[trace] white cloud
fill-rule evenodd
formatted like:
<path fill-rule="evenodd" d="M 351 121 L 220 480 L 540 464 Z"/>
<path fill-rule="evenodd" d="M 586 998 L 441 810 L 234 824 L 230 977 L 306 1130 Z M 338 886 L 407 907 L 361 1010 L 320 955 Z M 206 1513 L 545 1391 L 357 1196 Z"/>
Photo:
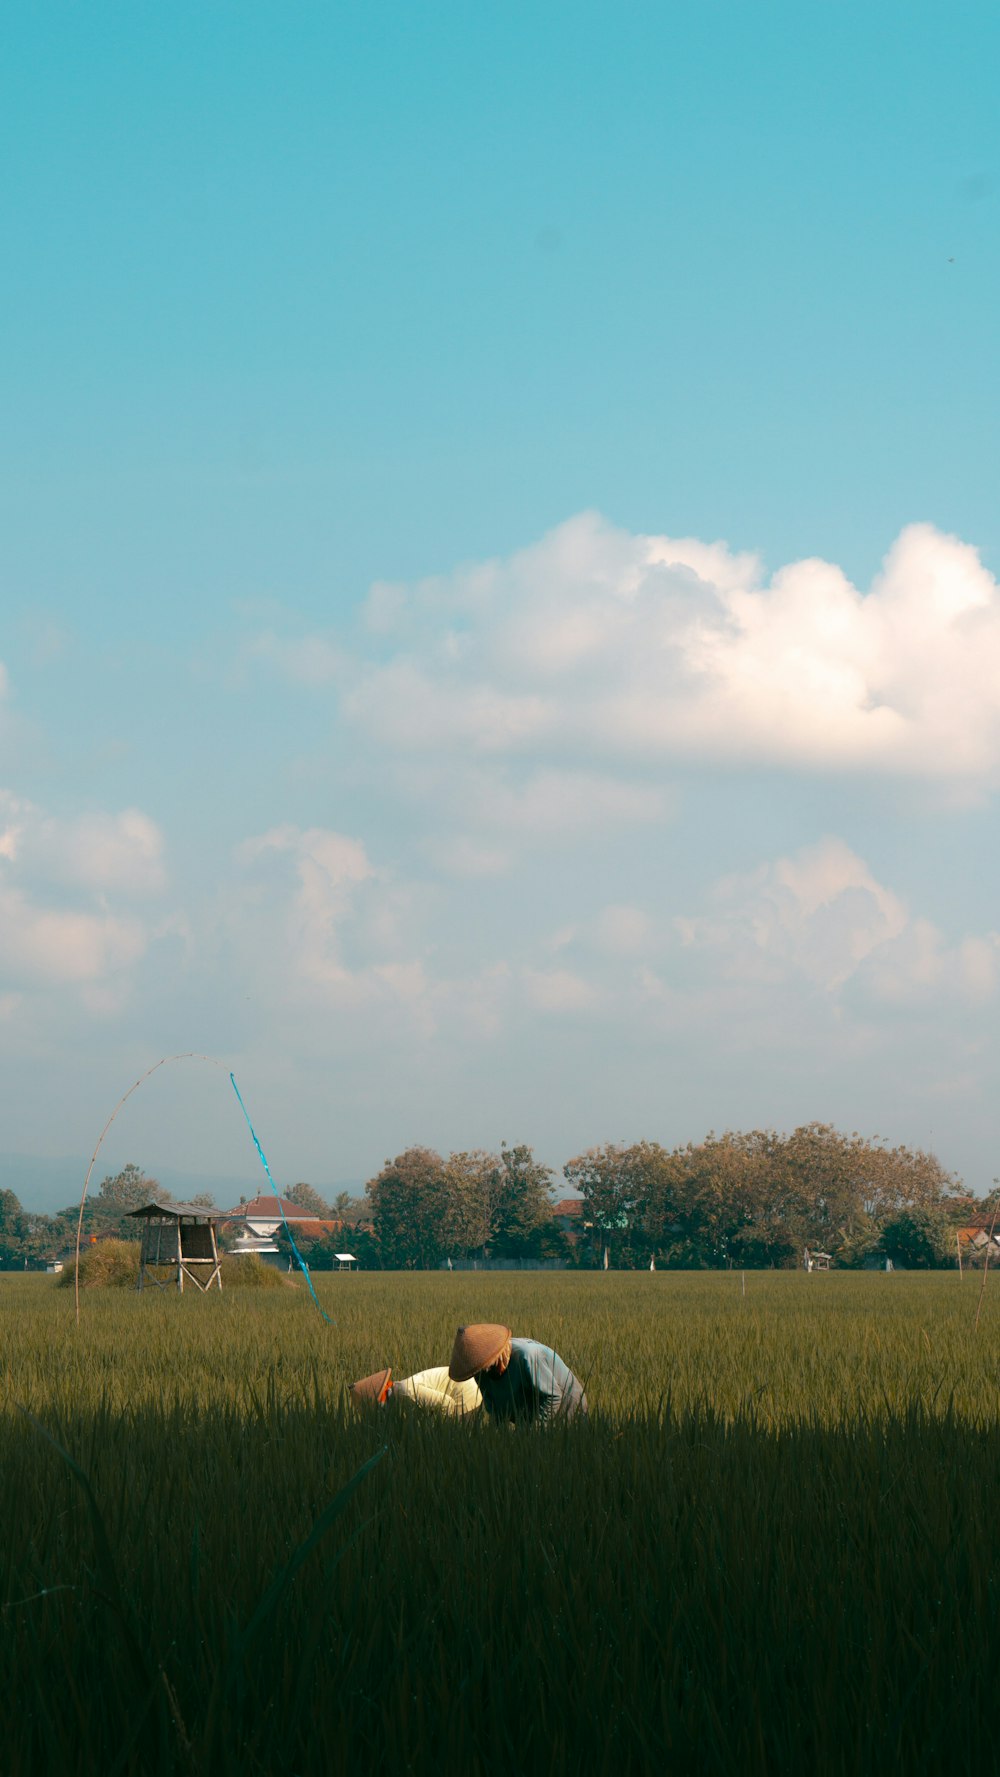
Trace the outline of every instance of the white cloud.
<path fill-rule="evenodd" d="M 291 859 L 298 885 L 289 897 L 279 880 L 278 893 L 284 927 L 284 940 L 298 975 L 318 985 L 348 987 L 351 976 L 341 959 L 340 924 L 352 908 L 356 889 L 374 874 L 363 843 L 330 830 L 313 828 L 303 830 L 287 823 L 245 842 L 239 853 L 244 863 L 251 866 L 272 857 Z"/>
<path fill-rule="evenodd" d="M 756 559 L 715 544 L 622 532 L 585 513 L 513 557 L 407 587 L 373 588 L 367 616 L 381 659 L 362 664 L 344 702 L 349 716 L 388 747 L 502 756 L 529 751 L 535 760 L 571 751 L 577 763 L 699 760 L 833 770 L 867 770 L 994 784 L 1000 773 L 1000 590 L 971 547 L 924 524 L 903 531 L 867 593 L 854 587 L 837 566 L 816 559 L 791 563 L 765 581 Z"/>
<path fill-rule="evenodd" d="M 377 1053 L 383 1043 L 423 1042 L 443 1033 L 446 1040 L 491 1039 L 500 1033 L 516 987 L 510 965 L 501 958 L 458 973 L 430 967 L 434 946 L 426 947 L 425 917 L 428 909 L 420 893 L 373 864 L 360 841 L 328 830 L 303 830 L 287 825 L 247 841 L 238 852 L 245 880 L 227 899 L 223 919 L 226 942 L 234 952 L 237 972 L 253 986 L 254 997 L 272 1007 L 277 1027 L 292 1030 L 295 1044 L 303 1043 L 303 1032 L 314 1031 L 320 1048 L 329 1042 L 330 1014 L 349 1012 L 358 1046 Z"/>
<path fill-rule="evenodd" d="M 779 972 L 789 965 L 826 988 L 840 987 L 875 948 L 900 935 L 907 925 L 907 912 L 892 894 L 875 881 L 866 865 L 841 840 L 829 839 L 791 858 L 782 858 L 751 873 L 723 881 L 714 892 L 715 908 L 710 914 L 676 921 L 685 945 L 727 952 L 734 971 L 756 975 Z"/>
<path fill-rule="evenodd" d="M 447 771 L 404 771 L 402 782 L 417 789 L 425 802 L 467 830 L 480 828 L 511 840 L 556 840 L 610 826 L 626 826 L 656 823 L 672 812 L 672 801 L 659 786 L 628 781 L 607 773 L 551 767 L 515 771 L 499 766 L 468 766 L 459 762 Z"/>
<path fill-rule="evenodd" d="M 300 829 L 291 824 L 284 824 L 246 841 L 241 850 L 246 861 L 258 858 L 270 852 L 292 854 L 309 897 L 317 884 L 323 883 L 328 893 L 343 892 L 374 874 L 363 844 L 359 841 L 330 830 L 318 828 Z"/>
<path fill-rule="evenodd" d="M 512 868 L 513 858 L 506 849 L 479 843 L 466 836 L 461 835 L 453 839 L 430 841 L 426 848 L 429 856 L 445 874 L 459 878 L 486 879 L 506 874 Z"/>
<path fill-rule="evenodd" d="M 27 801 L 0 790 L 0 860 L 18 864 L 32 880 L 137 898 L 161 893 L 165 883 L 163 835 L 157 825 L 138 809 L 128 809 L 116 815 L 98 811 L 58 820 Z"/>
<path fill-rule="evenodd" d="M 97 812 L 62 821 L 7 791 L 0 791 L 0 966 L 5 982 L 68 985 L 88 991 L 89 1003 L 101 1010 L 102 1001 L 93 994 L 108 977 L 126 974 L 148 950 L 149 934 L 140 919 L 109 904 L 109 896 L 129 900 L 158 893 L 163 885 L 163 840 L 158 827 L 146 816 L 134 808 L 117 815 Z M 120 1002 L 124 983 L 117 981 L 112 992 Z"/>
<path fill-rule="evenodd" d="M 520 782 L 509 782 L 498 773 L 472 772 L 456 788 L 456 798 L 465 816 L 473 815 L 505 831 L 535 838 L 552 833 L 560 836 L 615 824 L 627 825 L 654 822 L 664 817 L 668 803 L 659 787 L 625 782 L 606 774 L 550 768 L 531 773 Z"/>
<path fill-rule="evenodd" d="M 30 804 L 15 797 L 8 791 L 0 790 L 0 859 L 12 863 L 17 859 L 26 823 L 34 812 Z"/>
<path fill-rule="evenodd" d="M 295 683 L 314 689 L 337 683 L 343 678 L 348 665 L 344 652 L 327 637 L 312 634 L 296 638 L 281 637 L 271 630 L 259 633 L 248 645 L 246 651 L 248 658 L 261 661 L 275 668 L 281 675 Z"/>
<path fill-rule="evenodd" d="M 400 659 L 369 673 L 344 700 L 348 713 L 385 743 L 403 748 L 415 745 L 428 749 L 465 745 L 482 754 L 503 753 L 541 741 L 551 729 L 552 715 L 543 697 L 533 693 L 522 694 L 484 681 L 464 683 L 459 671 L 434 673 L 417 660 Z"/>
<path fill-rule="evenodd" d="M 689 949 L 708 953 L 728 978 L 768 984 L 799 975 L 832 995 L 852 980 L 874 1000 L 902 1002 L 934 995 L 981 1001 L 993 995 L 997 981 L 1000 941 L 995 935 L 967 937 L 952 947 L 930 920 L 910 913 L 905 903 L 873 876 L 868 866 L 842 840 L 828 839 L 789 858 L 780 858 L 746 875 L 730 878 L 716 886 L 711 912 L 675 921 L 683 943 Z"/>
<path fill-rule="evenodd" d="M 654 825 L 674 816 L 676 798 L 661 786 L 594 771 L 542 766 L 536 771 L 518 764 L 471 764 L 459 759 L 444 765 L 439 761 L 403 764 L 395 774 L 396 789 L 406 802 L 422 804 L 425 820 L 435 828 L 424 842 L 425 853 L 449 876 L 483 878 L 506 874 L 526 851 L 537 857 L 540 849 L 564 851 L 568 843 L 606 833 L 610 829 Z"/>
<path fill-rule="evenodd" d="M 552 947 L 556 950 L 578 947 L 612 958 L 629 958 L 641 956 L 656 939 L 654 924 L 645 912 L 632 905 L 608 905 L 591 920 L 562 928 L 552 939 Z"/>
<path fill-rule="evenodd" d="M 82 817 L 63 826 L 48 821 L 39 832 L 39 849 L 49 850 L 54 867 L 67 881 L 96 890 L 112 891 L 133 897 L 160 894 L 165 884 L 163 835 L 156 824 L 139 810 L 130 809 L 116 815 L 98 813 Z"/>
<path fill-rule="evenodd" d="M 0 966 L 6 981 L 87 984 L 136 963 L 146 950 L 146 934 L 138 920 L 101 913 L 39 907 L 17 889 L 0 887 Z"/>
<path fill-rule="evenodd" d="M 526 968 L 520 972 L 527 1003 L 538 1011 L 555 1014 L 584 1010 L 593 1005 L 597 997 L 594 988 L 579 975 L 567 970 L 537 970 Z"/>

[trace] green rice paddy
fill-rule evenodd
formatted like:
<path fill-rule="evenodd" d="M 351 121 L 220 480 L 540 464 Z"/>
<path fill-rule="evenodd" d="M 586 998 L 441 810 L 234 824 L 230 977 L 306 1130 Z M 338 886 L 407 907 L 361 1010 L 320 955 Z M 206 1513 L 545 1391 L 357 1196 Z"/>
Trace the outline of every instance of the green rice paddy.
<path fill-rule="evenodd" d="M 1000 1457 L 1000 1278 L 988 1277 L 977 1333 L 980 1276 L 747 1273 L 709 1274 L 457 1274 L 318 1277 L 328 1328 L 299 1288 L 207 1297 L 87 1292 L 76 1329 L 72 1294 L 45 1278 L 0 1276 L 0 1658 L 5 1684 L 2 1768 L 7 1774 L 424 1772 L 932 1772 L 991 1767 L 1000 1577 L 994 1530 Z M 590 1422 L 524 1432 L 400 1411 L 358 1417 L 344 1401 L 347 1382 L 390 1361 L 399 1375 L 446 1360 L 459 1320 L 498 1319 L 554 1345 L 588 1383 Z"/>

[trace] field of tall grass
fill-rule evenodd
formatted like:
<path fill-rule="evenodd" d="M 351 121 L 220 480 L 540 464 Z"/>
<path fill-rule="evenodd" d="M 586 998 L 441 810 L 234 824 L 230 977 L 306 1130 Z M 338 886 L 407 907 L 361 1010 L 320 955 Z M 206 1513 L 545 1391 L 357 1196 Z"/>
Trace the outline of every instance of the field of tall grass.
<path fill-rule="evenodd" d="M 1000 1278 L 988 1277 L 977 1333 L 978 1276 L 753 1274 L 728 1274 L 459 1274 L 317 1277 L 327 1327 L 302 1288 L 208 1296 L 87 1291 L 77 1329 L 72 1294 L 45 1278 L 0 1276 L 0 1652 L 6 1697 L 0 1755 L 5 1773 L 334 1773 L 366 1770 L 468 1772 L 935 1772 L 991 1766 L 1000 1579 L 994 1524 L 1000 1445 Z M 390 1361 L 399 1375 L 446 1359 L 459 1320 L 500 1319 L 555 1346 L 588 1384 L 590 1421 L 532 1432 L 403 1412 L 354 1414 L 344 1398 L 348 1381 Z"/>

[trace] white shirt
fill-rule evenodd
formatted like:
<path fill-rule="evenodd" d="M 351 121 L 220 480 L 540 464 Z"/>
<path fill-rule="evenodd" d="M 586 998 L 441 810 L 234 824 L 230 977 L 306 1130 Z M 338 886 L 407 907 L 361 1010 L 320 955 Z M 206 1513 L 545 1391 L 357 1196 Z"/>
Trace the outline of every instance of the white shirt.
<path fill-rule="evenodd" d="M 473 1378 L 465 1382 L 456 1382 L 450 1378 L 447 1365 L 430 1368 L 409 1377 L 393 1383 L 393 1394 L 399 1394 L 422 1406 L 432 1407 L 451 1415 L 459 1415 L 481 1408 L 482 1399 L 478 1385 Z"/>

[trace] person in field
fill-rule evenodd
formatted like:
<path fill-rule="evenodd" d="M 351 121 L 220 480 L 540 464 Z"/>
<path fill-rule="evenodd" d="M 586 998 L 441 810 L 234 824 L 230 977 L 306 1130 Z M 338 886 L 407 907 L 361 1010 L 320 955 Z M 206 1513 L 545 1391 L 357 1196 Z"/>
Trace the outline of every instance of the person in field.
<path fill-rule="evenodd" d="M 353 1403 L 358 1406 L 385 1406 L 396 1403 L 405 1403 L 430 1408 L 449 1416 L 462 1416 L 481 1408 L 482 1399 L 478 1385 L 472 1380 L 458 1382 L 451 1380 L 447 1365 L 429 1368 L 396 1382 L 392 1378 L 391 1368 L 385 1368 L 352 1384 L 349 1391 Z"/>
<path fill-rule="evenodd" d="M 478 1383 L 486 1413 L 494 1420 L 510 1423 L 546 1423 L 588 1414 L 587 1400 L 580 1381 L 553 1349 L 529 1338 L 514 1337 L 510 1328 L 499 1324 L 476 1323 L 458 1328 L 448 1372 L 453 1382 L 462 1385 L 473 1379 Z"/>

